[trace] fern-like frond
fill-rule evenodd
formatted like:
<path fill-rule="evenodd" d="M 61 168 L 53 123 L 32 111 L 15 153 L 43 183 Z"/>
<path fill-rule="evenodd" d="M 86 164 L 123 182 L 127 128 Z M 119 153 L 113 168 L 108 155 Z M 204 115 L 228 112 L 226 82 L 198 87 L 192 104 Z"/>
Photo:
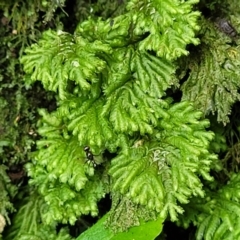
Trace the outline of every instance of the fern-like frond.
<path fill-rule="evenodd" d="M 178 205 L 178 201 L 186 204 L 191 195 L 199 196 L 205 196 L 198 173 L 211 182 L 212 178 L 209 173 L 211 162 L 215 160 L 216 156 L 209 153 L 207 149 L 210 141 L 213 137 L 212 133 L 208 133 L 203 129 L 210 124 L 207 121 L 199 120 L 201 113 L 194 111 L 193 107 L 187 102 L 182 102 L 166 109 L 166 115 L 159 120 L 159 125 L 160 133 L 156 135 L 155 139 L 149 139 L 145 144 L 144 142 L 140 145 L 135 145 L 129 150 L 127 155 L 123 154 L 119 154 L 116 158 L 112 160 L 112 165 L 109 172 L 113 179 L 113 190 L 130 196 L 133 202 L 145 205 L 149 208 L 161 213 L 165 216 L 169 213 L 173 221 L 177 221 L 177 215 L 182 213 L 183 209 Z M 179 126 L 185 124 L 188 130 L 186 134 Z M 172 126 L 170 132 L 168 125 Z"/>
<path fill-rule="evenodd" d="M 164 196 L 163 186 L 159 178 L 157 178 L 157 168 L 153 164 L 151 167 L 149 160 L 145 155 L 144 151 L 138 153 L 136 156 L 134 150 L 129 152 L 130 156 L 121 155 L 113 160 L 112 165 L 113 165 L 109 172 L 115 181 L 113 185 L 113 191 L 119 190 L 122 194 L 129 194 L 131 197 L 133 202 L 143 205 L 147 205 L 151 209 L 161 210 Z"/>
<path fill-rule="evenodd" d="M 182 86 L 184 100 L 190 100 L 194 102 L 197 108 L 204 112 L 205 116 L 210 113 L 217 113 L 217 118 L 219 122 L 223 122 L 225 124 L 229 121 L 228 116 L 231 112 L 231 107 L 235 102 L 240 100 L 240 94 L 237 92 L 240 87 L 238 78 L 240 73 L 240 51 L 238 46 L 232 46 L 229 42 L 229 38 L 225 36 L 215 28 L 213 23 L 208 20 L 202 20 L 203 29 L 201 34 L 204 34 L 202 38 L 202 43 L 197 50 L 196 50 L 190 55 L 189 62 L 189 66 L 190 74 L 186 82 Z"/>
<path fill-rule="evenodd" d="M 174 222 L 183 211 L 179 203 L 186 204 L 191 196 L 204 196 L 199 174 L 207 180 L 212 180 L 208 173 L 212 162 L 216 157 L 208 152 L 209 143 L 214 135 L 204 129 L 208 126 L 208 121 L 201 120 L 202 115 L 199 111 L 195 111 L 189 102 L 174 104 L 170 98 L 162 99 L 166 94 L 166 90 L 177 83 L 175 75 L 176 66 L 172 61 L 183 55 L 187 55 L 186 45 L 190 43 L 198 44 L 198 40 L 193 36 L 198 27 L 196 23 L 199 13 L 191 10 L 195 1 L 134 1 L 129 1 L 126 13 L 108 21 L 90 19 L 80 24 L 73 36 L 63 32 L 46 31 L 39 43 L 29 47 L 21 61 L 27 74 L 31 75 L 32 82 L 40 80 L 46 89 L 58 93 L 58 106 L 55 112 L 49 114 L 44 111 L 40 112 L 43 117 L 39 124 L 39 132 L 43 138 L 38 141 L 38 149 L 32 164 L 27 165 L 28 173 L 31 178 L 31 183 L 37 187 L 49 207 L 44 217 L 48 223 L 55 222 L 72 223 L 83 214 L 98 215 L 97 202 L 109 189 L 112 195 L 120 196 L 119 205 L 124 204 L 118 209 L 123 210 L 126 203 L 136 206 L 146 215 L 149 210 L 151 218 L 161 213 L 165 218 L 168 213 Z M 90 159 L 109 150 L 117 156 L 112 160 L 109 172 L 111 179 L 111 185 L 102 180 L 102 172 L 87 164 L 84 145 L 91 149 Z M 102 168 L 108 166 L 106 161 L 102 161 Z"/>
<path fill-rule="evenodd" d="M 31 74 L 31 78 L 32 82 L 36 81 L 40 79 L 47 90 L 58 92 L 60 99 L 65 99 L 66 97 L 65 93 L 69 84 L 70 80 L 79 86 L 82 91 L 82 95 L 89 93 L 91 89 L 91 84 L 98 81 L 97 74 L 105 68 L 105 62 L 96 56 L 97 52 L 104 52 L 111 53 L 111 48 L 103 44 L 99 41 L 89 44 L 87 40 L 82 38 L 79 36 L 74 38 L 73 36 L 65 32 L 54 32 L 49 30 L 44 33 L 42 38 L 38 44 L 34 44 L 25 50 L 26 56 L 21 57 L 21 63 L 24 64 L 24 69 L 27 74 Z"/>
<path fill-rule="evenodd" d="M 103 109 L 103 114 L 109 119 L 112 124 L 115 131 L 119 132 L 123 132 L 131 134 L 134 132 L 140 132 L 142 135 L 146 133 L 152 134 L 154 127 L 156 127 L 159 118 L 163 117 L 167 114 L 164 108 L 168 103 L 159 99 L 155 97 L 151 97 L 149 94 L 144 92 L 138 85 L 131 82 L 129 82 L 114 92 L 107 100 L 106 104 Z"/>
<path fill-rule="evenodd" d="M 98 39 L 109 44 L 113 47 L 123 47 L 133 43 L 139 42 L 138 49 L 141 51 L 154 51 L 158 56 L 168 60 L 173 60 L 183 55 L 187 55 L 186 45 L 192 43 L 196 45 L 199 44 L 199 40 L 195 36 L 195 31 L 199 30 L 199 26 L 197 24 L 197 20 L 200 14 L 201 13 L 192 10 L 193 5 L 199 1 L 189 1 L 185 2 L 177 1 L 170 1 L 166 0 L 160 2 L 155 0 L 149 1 L 144 0 L 140 1 L 136 0 L 131 0 L 127 6 L 127 13 L 113 19 L 113 24 L 111 24 L 111 20 L 106 21 L 98 20 L 97 23 L 92 20 L 83 23 L 79 25 L 76 32 L 79 33 L 91 41 Z"/>
<path fill-rule="evenodd" d="M 154 0 L 149 2 L 144 0 L 141 1 L 133 0 L 128 3 L 127 10 L 138 14 L 132 18 L 137 20 L 133 32 L 137 35 L 149 34 L 139 45 L 139 50 L 146 50 L 155 51 L 158 56 L 171 60 L 175 59 L 182 55 L 187 55 L 188 53 L 185 47 L 190 43 L 197 44 L 200 42 L 195 37 L 195 31 L 199 29 L 197 23 L 197 19 L 200 14 L 201 13 L 192 11 L 192 5 L 199 1 L 190 1 L 186 2 L 176 1 L 156 1 Z M 144 11 L 140 10 L 144 8 Z"/>
<path fill-rule="evenodd" d="M 13 223 L 10 227 L 5 235 L 4 239 L 9 240 L 27 240 L 31 239 L 36 240 L 47 240 L 45 239 L 54 240 L 67 240 L 72 239 L 67 230 L 67 229 L 62 228 L 57 234 L 56 223 L 49 225 L 44 224 L 44 213 L 46 210 L 46 205 L 41 197 L 36 192 L 32 191 L 30 197 L 25 198 L 21 201 L 21 205 L 13 219 Z"/>
<path fill-rule="evenodd" d="M 38 187 L 39 193 L 43 196 L 46 203 L 47 203 L 48 209 L 44 214 L 45 221 L 49 224 L 53 222 L 61 222 L 74 224 L 78 217 L 84 214 L 91 214 L 95 216 L 98 214 L 97 201 L 103 197 L 106 192 L 106 184 L 101 181 L 102 176 L 96 173 L 93 166 L 87 164 L 87 157 L 84 151 L 84 146 L 81 146 L 77 138 L 63 133 L 66 129 L 63 119 L 55 112 L 48 114 L 44 111 L 41 111 L 43 118 L 39 127 L 39 131 L 43 138 L 38 141 L 38 150 L 35 154 L 35 159 L 33 162 L 26 165 L 28 173 L 31 178 L 30 183 Z"/>
<path fill-rule="evenodd" d="M 176 85 L 176 80 L 173 74 L 175 72 L 175 68 L 172 63 L 162 58 L 158 58 L 144 51 L 136 51 L 132 59 L 131 64 L 131 72 L 135 72 L 134 79 L 139 86 L 140 86 L 142 91 L 149 94 L 152 97 L 160 98 L 165 95 L 166 89 L 172 85 Z"/>
<path fill-rule="evenodd" d="M 184 219 L 181 216 L 182 224 L 187 227 L 192 221 L 197 228 L 196 239 L 200 240 L 205 239 L 205 240 L 232 239 L 238 239 L 240 236 L 240 232 L 238 227 L 240 223 L 239 215 L 240 213 L 240 204 L 239 183 L 240 178 L 238 174 L 234 174 L 229 181 L 225 186 L 217 186 L 220 187 L 215 193 L 206 189 L 206 197 L 202 199 L 193 198 L 189 204 L 183 207 L 186 209 Z"/>
<path fill-rule="evenodd" d="M 63 184 L 56 180 L 55 182 L 51 184 L 51 188 L 44 193 L 44 198 L 47 204 L 47 210 L 44 214 L 45 223 L 49 224 L 54 221 L 58 222 L 74 224 L 78 218 L 82 215 L 86 215 L 90 214 L 94 217 L 98 215 L 98 208 L 97 203 L 100 199 L 104 197 L 106 192 L 100 176 L 96 176 L 93 178 L 86 184 L 85 188 L 80 191 L 76 192 L 76 190 L 70 188 L 68 184 Z"/>
<path fill-rule="evenodd" d="M 112 142 L 116 135 L 112 129 L 112 127 L 108 120 L 101 114 L 102 109 L 104 101 L 101 99 L 95 101 L 90 100 L 85 102 L 77 111 L 72 112 L 74 113 L 69 116 L 70 120 L 69 122 L 68 129 L 72 131 L 73 135 L 77 135 L 80 145 L 84 146 L 85 145 L 90 145 L 94 148 L 96 146 L 100 148 L 106 147 L 106 142 Z M 90 102 L 89 108 L 85 111 L 85 104 L 89 104 L 87 103 Z"/>
<path fill-rule="evenodd" d="M 97 201 L 103 197 L 104 197 L 106 187 L 103 185 L 107 183 L 101 183 L 101 176 L 97 174 L 94 174 L 94 168 L 86 163 L 86 158 L 81 155 L 82 150 L 75 141 L 69 143 L 62 141 L 60 145 L 59 142 L 55 141 L 55 146 L 52 142 L 47 148 L 46 151 L 40 151 L 36 158 L 35 164 L 28 164 L 26 167 L 30 176 L 32 177 L 31 183 L 38 187 L 39 192 L 43 197 L 48 206 L 48 211 L 45 212 L 44 217 L 45 221 L 49 224 L 54 221 L 74 224 L 77 218 L 83 214 L 87 214 L 91 213 L 94 217 L 98 214 Z"/>

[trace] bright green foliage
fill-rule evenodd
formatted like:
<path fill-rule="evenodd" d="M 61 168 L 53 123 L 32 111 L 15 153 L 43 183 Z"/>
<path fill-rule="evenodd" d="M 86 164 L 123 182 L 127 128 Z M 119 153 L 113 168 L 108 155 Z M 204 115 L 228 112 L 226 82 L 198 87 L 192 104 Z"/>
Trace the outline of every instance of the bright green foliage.
<path fill-rule="evenodd" d="M 181 222 L 186 228 L 191 221 L 197 226 L 196 239 L 199 240 L 203 239 L 207 240 L 232 239 L 240 239 L 240 233 L 239 228 L 240 220 L 239 216 L 240 212 L 240 183 L 239 185 L 240 178 L 240 174 L 234 174 L 229 181 L 225 186 L 218 186 L 220 189 L 213 193 L 212 191 L 206 190 L 207 196 L 203 199 L 193 199 L 190 204 L 184 207 L 185 211 L 185 215 Z"/>
<path fill-rule="evenodd" d="M 108 46 L 96 41 L 95 44 L 89 44 L 86 40 L 79 36 L 74 39 L 71 35 L 61 31 L 57 33 L 50 31 L 44 33 L 42 40 L 37 44 L 32 45 L 31 49 L 26 50 L 27 56 L 22 57 L 21 61 L 24 65 L 24 69 L 26 73 L 30 73 L 34 72 L 31 76 L 31 80 L 34 81 L 41 79 L 45 89 L 52 91 L 58 91 L 60 99 L 65 99 L 65 96 L 68 85 L 68 80 L 72 80 L 77 87 L 74 91 L 81 91 L 81 95 L 85 95 L 90 91 L 91 85 L 97 82 L 97 75 L 105 66 L 105 62 L 94 56 L 98 52 L 105 52 L 109 54 L 111 50 Z M 58 66 L 63 66 L 58 70 Z"/>
<path fill-rule="evenodd" d="M 115 18 L 104 21 L 99 20 L 97 23 L 91 21 L 85 22 L 79 26 L 78 31 L 82 33 L 86 38 L 93 40 L 97 39 L 109 43 L 113 46 L 125 46 L 130 43 L 134 42 L 136 44 L 139 39 L 143 40 L 137 44 L 137 48 L 141 51 L 145 51 L 148 50 L 156 52 L 157 56 L 162 57 L 168 60 L 172 60 L 183 55 L 187 55 L 188 53 L 185 48 L 188 43 L 198 44 L 200 42 L 194 36 L 194 32 L 199 29 L 199 27 L 196 22 L 199 12 L 192 11 L 192 4 L 199 2 L 194 0 L 185 2 L 175 1 L 174 2 L 166 0 L 162 1 L 155 0 L 151 1 L 141 0 L 143 1 L 129 1 L 127 7 L 128 13 L 119 16 Z"/>
<path fill-rule="evenodd" d="M 129 150 L 126 154 L 120 152 L 118 156 L 112 160 L 112 165 L 109 172 L 113 179 L 113 191 L 118 190 L 123 194 L 129 195 L 133 200 L 133 202 L 143 205 L 147 205 L 149 209 L 153 209 L 160 213 L 163 209 L 163 214 L 169 211 L 172 221 L 176 220 L 177 213 L 182 213 L 182 209 L 177 205 L 177 201 L 187 204 L 189 196 L 194 195 L 204 195 L 201 182 L 196 174 L 201 174 L 206 180 L 212 180 L 208 173 L 210 169 L 210 165 L 215 156 L 210 154 L 206 149 L 213 135 L 204 131 L 204 127 L 208 125 L 208 121 L 197 121 L 201 114 L 200 112 L 194 112 L 193 108 L 185 102 L 173 106 L 165 113 L 166 117 L 159 121 L 159 131 L 154 133 L 155 137 L 142 139 L 136 142 Z"/>
<path fill-rule="evenodd" d="M 73 225 L 79 215 L 92 213 L 91 215 L 96 216 L 98 211 L 96 202 L 104 196 L 104 183 L 101 183 L 103 176 L 99 174 L 94 174 L 94 167 L 85 163 L 83 148 L 79 146 L 77 138 L 72 136 L 64 135 L 64 126 L 54 114 L 48 115 L 42 110 L 43 120 L 43 126 L 38 130 L 42 135 L 46 135 L 49 138 L 38 141 L 39 148 L 42 148 L 37 154 L 35 159 L 39 164 L 28 164 L 27 169 L 29 174 L 32 178 L 31 183 L 39 187 L 39 191 L 50 208 L 44 215 L 44 221 L 49 224 L 53 221 L 60 221 L 64 223 L 70 222 Z"/>
<path fill-rule="evenodd" d="M 202 28 L 200 33 L 201 35 L 201 44 L 191 55 L 188 59 L 188 67 L 190 71 L 190 74 L 186 82 L 182 85 L 183 97 L 184 100 L 192 100 L 196 105 L 206 115 L 210 113 L 217 113 L 217 120 L 226 124 L 229 120 L 228 116 L 231 112 L 231 107 L 235 102 L 240 100 L 240 95 L 238 91 L 240 87 L 239 77 L 240 71 L 240 50 L 238 45 L 233 44 L 231 38 L 216 27 L 216 22 L 214 25 L 214 20 L 201 19 Z M 239 40 L 237 40 L 238 44 Z"/>
<path fill-rule="evenodd" d="M 44 212 L 47 212 L 46 205 L 41 197 L 32 191 L 30 197 L 24 199 L 22 205 L 15 216 L 13 220 L 12 227 L 8 230 L 8 234 L 3 239 L 10 240 L 30 240 L 28 239 L 37 240 L 47 240 L 45 239 L 54 240 L 70 240 L 71 238 L 67 231 L 65 229 L 61 229 L 59 233 L 57 233 L 55 227 L 56 227 L 54 223 L 50 225 L 43 225 L 44 219 Z"/>
<path fill-rule="evenodd" d="M 81 214 L 90 214 L 94 216 L 98 214 L 97 203 L 108 191 L 126 196 L 134 203 L 153 214 L 161 214 L 165 219 L 169 213 L 172 221 L 177 220 L 177 215 L 184 212 L 179 203 L 186 204 L 191 196 L 204 196 L 199 175 L 209 181 L 213 180 L 209 174 L 211 163 L 217 158 L 208 151 L 209 143 L 213 138 L 213 133 L 205 131 L 210 122 L 201 119 L 202 113 L 194 110 L 191 103 L 185 102 L 173 104 L 170 98 L 163 99 L 168 88 L 177 84 L 175 74 L 176 66 L 170 61 L 187 54 L 186 45 L 190 43 L 197 44 L 198 40 L 194 38 L 194 31 L 198 28 L 196 24 L 198 13 L 191 11 L 191 6 L 194 2 L 165 1 L 161 4 L 156 1 L 130 1 L 127 8 L 129 12 L 111 20 L 89 20 L 79 25 L 74 35 L 60 31 L 56 33 L 52 31 L 45 32 L 41 40 L 26 50 L 26 56 L 20 58 L 25 70 L 29 75 L 30 82 L 41 80 L 45 88 L 58 94 L 58 109 L 51 114 L 41 111 L 43 118 L 39 127 L 39 132 L 44 138 L 37 143 L 39 149 L 32 164 L 28 164 L 28 173 L 32 178 L 31 183 L 36 186 L 48 205 L 48 210 L 45 216 L 47 224 L 53 221 L 74 223 Z M 104 176 L 105 173 L 86 164 L 83 149 L 87 144 L 95 154 L 101 154 L 107 150 L 118 155 L 112 160 L 109 173 L 112 178 L 110 187 Z M 98 163 L 107 169 L 109 159 L 103 159 Z M 122 209 L 127 207 L 119 201 Z"/>
<path fill-rule="evenodd" d="M 195 34 L 194 30 L 198 30 L 200 28 L 196 23 L 196 18 L 200 13 L 192 11 L 192 5 L 199 2 L 194 0 L 184 2 L 167 0 L 163 1 L 154 0 L 152 1 L 143 1 L 134 0 L 129 2 L 127 8 L 128 10 L 137 12 L 138 13 L 133 15 L 133 21 L 134 29 L 133 34 L 140 35 L 147 33 L 149 34 L 139 45 L 140 50 L 151 50 L 155 51 L 157 55 L 165 58 L 169 60 L 175 59 L 183 55 L 187 55 L 188 53 L 185 49 L 186 44 L 192 43 L 197 44 L 200 42 L 195 38 Z"/>
<path fill-rule="evenodd" d="M 239 168 L 239 115 L 236 109 L 239 98 L 239 36 L 231 36 L 218 25 L 216 18 L 224 16 L 232 22 L 236 32 L 240 32 L 239 4 L 237 0 L 229 1 L 202 1 L 190 0 L 186 1 L 154 0 L 109 1 L 100 0 L 95 3 L 78 1 L 75 8 L 63 6 L 71 1 L 61 0 L 45 0 L 29 1 L 13 0 L 0 5 L 4 15 L 0 32 L 3 37 L 0 51 L 3 67 L 0 71 L 1 92 L 0 131 L 0 156 L 3 163 L 9 166 L 19 163 L 24 165 L 29 178 L 24 196 L 19 194 L 12 200 L 19 203 L 11 225 L 5 227 L 5 220 L 9 223 L 8 212 L 14 211 L 11 201 L 15 193 L 8 177 L 12 172 L 2 165 L 0 171 L 0 185 L 3 195 L 0 201 L 0 233 L 4 226 L 3 239 L 71 239 L 66 229 L 59 229 L 62 224 L 77 224 L 84 219 L 83 215 L 102 216 L 101 199 L 110 194 L 111 208 L 104 223 L 111 230 L 105 229 L 101 220 L 81 237 L 92 239 L 91 231 L 96 238 L 117 239 L 137 238 L 132 227 L 138 230 L 157 219 L 176 221 L 186 227 L 193 223 L 197 228 L 196 239 L 239 239 L 239 177 L 237 173 Z M 49 106 L 50 94 L 55 96 L 54 107 Z M 192 8 L 203 10 L 202 18 L 197 22 L 200 13 Z M 36 147 L 37 148 L 30 159 L 29 150 Z M 87 20 L 76 25 L 76 19 Z M 37 124 L 37 108 L 41 119 Z M 41 84 L 48 93 L 41 92 Z M 21 67 L 25 70 L 24 83 Z M 23 50 L 28 43 L 33 44 L 27 47 L 22 55 Z M 63 12 L 54 14 L 57 8 Z M 161 223 L 155 229 L 161 231 Z M 223 160 L 219 162 L 215 153 Z M 41 30 L 55 27 L 55 30 Z M 61 27 L 60 18 L 65 24 Z M 229 116 L 232 110 L 236 115 Z M 19 65 L 18 52 L 22 66 Z M 40 100 L 35 101 L 35 94 Z"/>

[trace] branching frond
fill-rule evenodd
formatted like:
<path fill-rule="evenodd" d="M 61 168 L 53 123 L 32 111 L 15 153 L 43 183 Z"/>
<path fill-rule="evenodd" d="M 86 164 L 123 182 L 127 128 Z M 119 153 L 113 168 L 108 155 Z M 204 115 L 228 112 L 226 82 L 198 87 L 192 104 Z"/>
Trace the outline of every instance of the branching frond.
<path fill-rule="evenodd" d="M 71 239 L 71 238 L 67 231 L 63 227 L 57 234 L 56 224 L 46 225 L 44 223 L 44 213 L 47 209 L 46 210 L 46 205 L 41 197 L 35 192 L 31 192 L 31 197 L 23 199 L 23 203 L 21 207 L 16 214 L 13 219 L 13 224 L 8 231 L 8 232 L 4 239 L 9 240 L 26 240 L 30 239 L 37 240 L 43 240 L 47 239 L 54 240 L 67 240 Z"/>
<path fill-rule="evenodd" d="M 171 106 L 166 112 L 167 114 L 159 122 L 159 128 L 161 129 L 154 139 L 149 139 L 140 145 L 135 145 L 129 150 L 127 155 L 120 154 L 112 160 L 112 165 L 109 172 L 113 179 L 113 190 L 130 196 L 133 202 L 137 204 L 146 205 L 149 209 L 161 212 L 165 217 L 168 211 L 173 221 L 177 220 L 177 214 L 183 213 L 183 209 L 178 205 L 178 202 L 186 204 L 191 195 L 200 196 L 204 196 L 201 182 L 198 175 L 202 175 L 202 177 L 211 182 L 212 178 L 209 174 L 210 166 L 212 161 L 216 160 L 216 156 L 209 153 L 207 149 L 212 138 L 213 134 L 203 129 L 210 124 L 206 121 L 198 121 L 202 113 L 194 111 L 193 107 L 186 102 Z M 168 130 L 171 125 L 171 131 Z M 182 129 L 186 129 L 185 133 Z"/>
<path fill-rule="evenodd" d="M 60 99 L 65 99 L 68 85 L 70 80 L 77 84 L 82 91 L 83 96 L 89 92 L 92 84 L 98 81 L 97 74 L 105 68 L 105 62 L 97 57 L 96 56 L 96 52 L 106 52 L 110 55 L 111 50 L 108 46 L 103 44 L 99 41 L 89 44 L 87 40 L 79 36 L 75 37 L 65 32 L 60 31 L 56 33 L 49 30 L 44 33 L 42 38 L 38 44 L 34 44 L 29 48 L 25 50 L 27 55 L 22 57 L 20 62 L 24 64 L 24 69 L 27 74 L 31 74 L 31 82 L 41 79 L 44 86 L 47 90 L 58 92 Z"/>
<path fill-rule="evenodd" d="M 199 30 L 199 26 L 197 24 L 197 19 L 201 13 L 192 10 L 192 5 L 199 1 L 189 1 L 185 2 L 177 1 L 171 1 L 167 0 L 163 1 L 151 0 L 153 1 L 140 0 L 142 1 L 132 0 L 127 4 L 127 13 L 119 16 L 111 20 L 105 21 L 99 20 L 97 23 L 92 20 L 83 23 L 78 26 L 77 31 L 89 40 L 101 39 L 102 42 L 108 43 L 113 47 L 122 47 L 140 41 L 137 46 L 140 51 L 154 51 L 158 56 L 168 60 L 173 60 L 183 55 L 187 55 L 186 45 L 192 43 L 196 45 L 199 44 L 199 40 L 195 36 L 195 31 Z"/>
<path fill-rule="evenodd" d="M 189 204 L 184 207 L 186 209 L 184 218 L 181 218 L 182 223 L 186 228 L 191 221 L 197 226 L 196 239 L 200 240 L 205 239 L 205 240 L 232 239 L 238 239 L 240 236 L 240 232 L 238 229 L 240 222 L 239 218 L 240 210 L 240 200 L 239 181 L 240 179 L 239 174 L 234 174 L 231 178 L 227 185 L 221 187 L 216 193 L 206 190 L 207 195 L 205 198 L 201 199 L 194 198 Z"/>
<path fill-rule="evenodd" d="M 140 42 L 139 47 L 140 50 L 148 50 L 156 52 L 157 56 L 172 60 L 182 55 L 186 55 L 189 53 L 184 47 L 191 42 L 196 45 L 200 42 L 195 37 L 195 33 L 194 31 L 199 29 L 196 20 L 200 13 L 192 11 L 192 4 L 199 2 L 197 1 L 189 1 L 185 2 L 175 1 L 160 1 L 154 0 L 149 2 L 144 0 L 141 1 L 133 0 L 128 3 L 127 10 L 139 13 L 132 18 L 137 20 L 134 23 L 136 26 L 133 32 L 137 35 L 149 34 L 144 40 Z"/>
<path fill-rule="evenodd" d="M 240 67 L 240 51 L 239 46 L 231 46 L 230 38 L 220 31 L 208 20 L 202 20 L 203 29 L 202 30 L 203 37 L 201 46 L 194 52 L 190 55 L 189 62 L 189 66 L 190 74 L 186 82 L 182 86 L 184 100 L 190 100 L 195 102 L 196 106 L 206 115 L 210 113 L 217 114 L 217 118 L 219 122 L 223 122 L 225 124 L 229 121 L 228 116 L 231 112 L 231 107 L 235 102 L 240 100 L 240 94 L 237 92 L 240 87 L 239 81 Z"/>
<path fill-rule="evenodd" d="M 175 74 L 177 67 L 173 61 L 183 55 L 187 55 L 186 44 L 199 44 L 194 34 L 198 27 L 196 23 L 199 13 L 191 10 L 196 1 L 181 1 L 133 0 L 128 2 L 127 13 L 106 21 L 90 19 L 80 24 L 73 35 L 62 32 L 47 31 L 38 43 L 29 47 L 21 61 L 27 74 L 31 75 L 31 82 L 40 80 L 46 89 L 58 93 L 58 108 L 50 114 L 42 110 L 40 112 L 43 118 L 39 125 L 39 132 L 43 138 L 38 141 L 38 150 L 32 163 L 27 166 L 31 181 L 38 189 L 49 207 L 45 215 L 46 222 L 50 223 L 54 221 L 73 224 L 81 214 L 90 214 L 94 216 L 98 214 L 97 203 L 109 189 L 112 196 L 117 195 L 120 212 L 129 205 L 146 215 L 149 210 L 152 219 L 158 214 L 162 214 L 165 218 L 170 215 L 171 220 L 176 221 L 179 214 L 184 213 L 180 204 L 187 204 L 191 196 L 204 196 L 200 176 L 209 181 L 213 180 L 209 174 L 211 163 L 216 160 L 216 156 L 208 152 L 209 143 L 213 138 L 213 133 L 206 131 L 210 123 L 202 118 L 202 113 L 195 110 L 189 102 L 185 101 L 175 104 L 166 96 L 166 90 L 178 84 Z M 100 171 L 97 166 L 90 166 L 86 162 L 94 159 L 96 155 L 104 155 L 109 152 L 114 153 L 114 158 L 102 159 L 101 167 L 106 170 Z M 111 178 L 110 182 L 103 181 L 103 176 L 107 171 Z M 130 224 L 121 227 L 125 229 L 136 221 L 131 219 Z M 92 152 L 83 153 L 86 146 Z M 121 213 L 112 220 L 116 222 Z"/>

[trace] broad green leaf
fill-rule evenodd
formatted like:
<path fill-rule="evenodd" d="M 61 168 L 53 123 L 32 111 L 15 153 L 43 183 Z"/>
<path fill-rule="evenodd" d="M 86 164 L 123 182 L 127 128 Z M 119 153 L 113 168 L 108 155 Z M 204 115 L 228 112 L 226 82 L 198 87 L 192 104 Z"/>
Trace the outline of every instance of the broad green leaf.
<path fill-rule="evenodd" d="M 161 233 L 162 229 L 162 223 L 165 220 L 159 217 L 156 221 L 141 222 L 141 225 L 139 226 L 134 227 L 130 228 L 127 232 L 122 232 L 115 234 L 105 227 L 105 221 L 108 215 L 107 213 L 106 215 L 99 220 L 96 224 L 87 230 L 78 237 L 77 240 L 153 240 Z"/>

